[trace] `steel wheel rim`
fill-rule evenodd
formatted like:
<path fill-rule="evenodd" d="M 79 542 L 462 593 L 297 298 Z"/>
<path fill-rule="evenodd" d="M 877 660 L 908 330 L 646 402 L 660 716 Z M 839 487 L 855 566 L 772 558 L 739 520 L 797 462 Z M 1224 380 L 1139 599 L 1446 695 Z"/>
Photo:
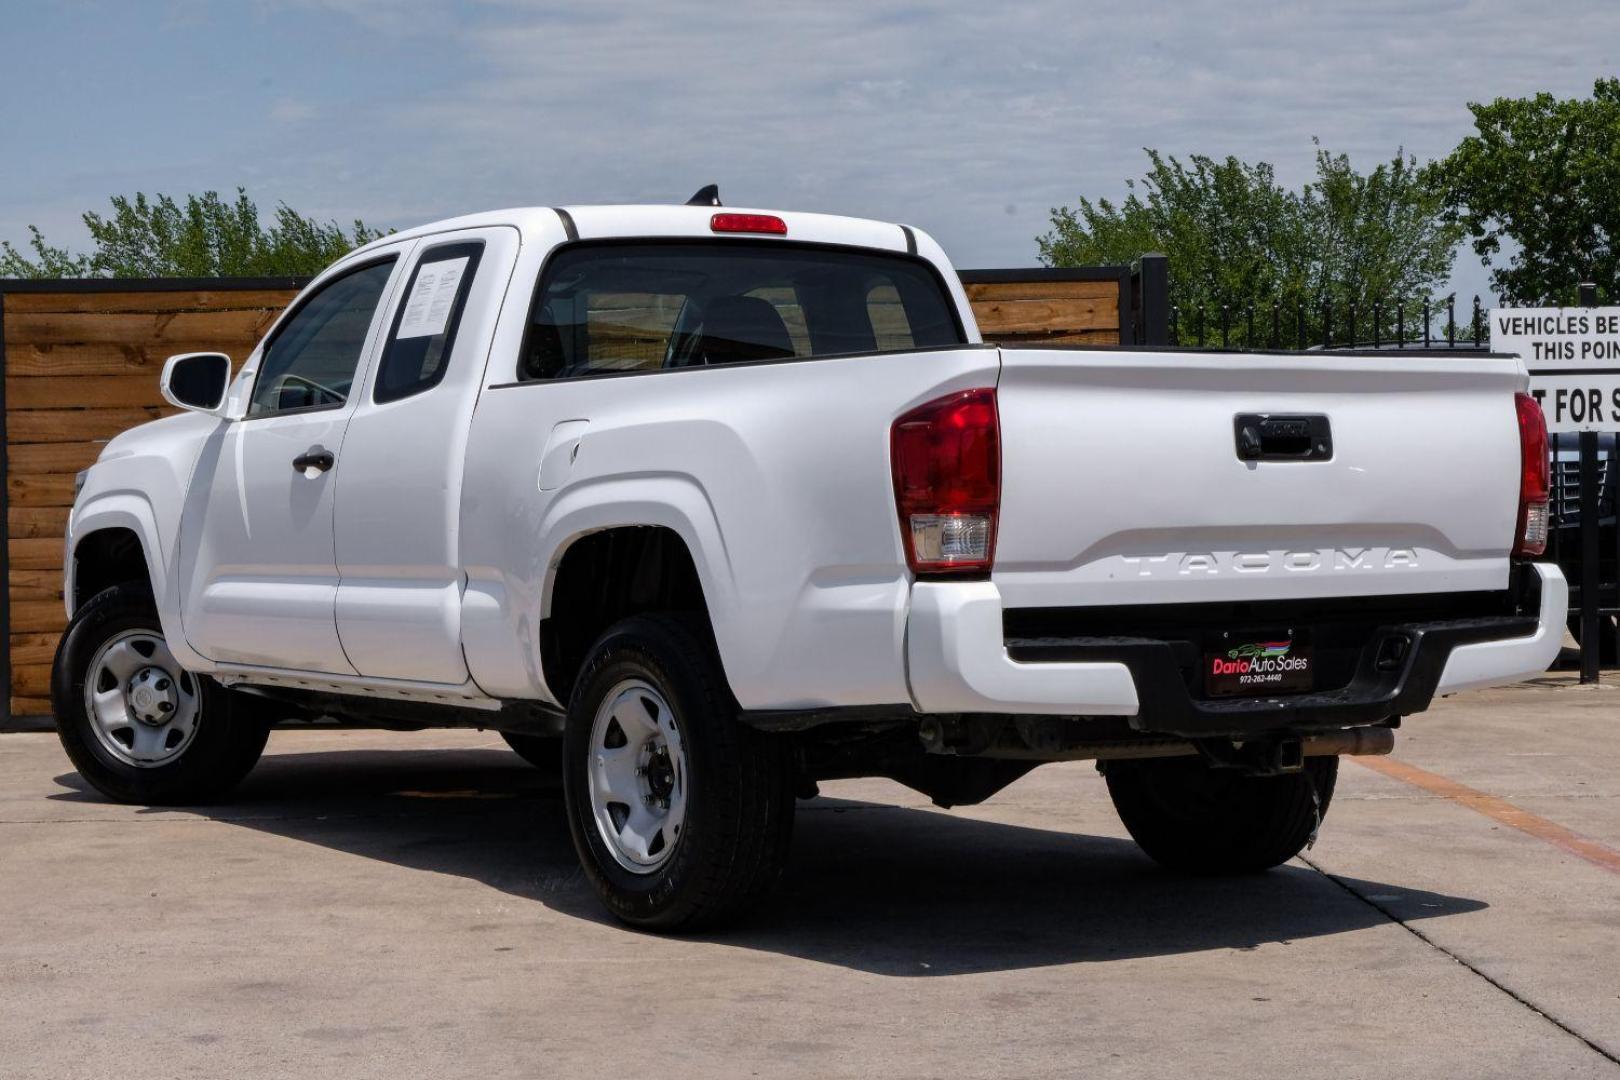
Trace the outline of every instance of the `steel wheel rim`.
<path fill-rule="evenodd" d="M 604 697 L 593 718 L 587 767 L 588 788 L 593 818 L 604 845 L 620 867 L 634 874 L 651 874 L 664 865 L 678 847 L 684 823 L 688 791 L 688 770 L 682 735 L 673 709 L 658 690 L 642 679 L 629 679 L 616 684 Z"/>
<path fill-rule="evenodd" d="M 156 768 L 170 763 L 182 755 L 195 737 L 201 713 L 200 687 L 196 678 L 180 667 L 161 634 L 146 630 L 126 630 L 105 641 L 91 658 L 84 686 L 85 710 L 98 743 L 116 760 L 137 768 Z"/>

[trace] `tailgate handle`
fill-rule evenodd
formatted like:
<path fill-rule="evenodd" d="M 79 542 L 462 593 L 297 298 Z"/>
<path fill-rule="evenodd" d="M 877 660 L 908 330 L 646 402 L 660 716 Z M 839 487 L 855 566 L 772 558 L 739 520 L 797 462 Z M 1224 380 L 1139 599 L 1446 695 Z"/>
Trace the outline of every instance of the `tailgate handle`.
<path fill-rule="evenodd" d="M 1332 459 L 1331 429 L 1327 415 L 1238 414 L 1233 420 L 1237 455 L 1242 461 L 1318 461 Z"/>

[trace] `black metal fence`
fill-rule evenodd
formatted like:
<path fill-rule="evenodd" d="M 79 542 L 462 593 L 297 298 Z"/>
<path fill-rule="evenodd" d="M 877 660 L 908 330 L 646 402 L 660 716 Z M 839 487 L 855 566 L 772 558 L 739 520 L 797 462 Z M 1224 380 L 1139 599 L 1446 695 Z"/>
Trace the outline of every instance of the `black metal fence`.
<path fill-rule="evenodd" d="M 1328 302 L 1212 303 L 1198 302 L 1186 307 L 1173 303 L 1169 309 L 1169 340 L 1172 345 L 1197 347 L 1288 349 L 1331 348 L 1482 348 L 1489 342 L 1485 313 L 1479 295 L 1463 311 L 1464 322 L 1459 323 L 1455 294 L 1439 298 L 1375 300 L 1365 304 Z"/>
<path fill-rule="evenodd" d="M 1616 437 L 1613 433 L 1584 432 L 1555 439 L 1552 454 L 1551 518 L 1547 556 L 1564 570 L 1570 593 L 1568 627 L 1579 644 L 1581 681 L 1596 682 L 1601 667 L 1613 667 L 1620 658 L 1620 632 L 1615 621 L 1620 609 L 1620 530 L 1616 530 Z"/>

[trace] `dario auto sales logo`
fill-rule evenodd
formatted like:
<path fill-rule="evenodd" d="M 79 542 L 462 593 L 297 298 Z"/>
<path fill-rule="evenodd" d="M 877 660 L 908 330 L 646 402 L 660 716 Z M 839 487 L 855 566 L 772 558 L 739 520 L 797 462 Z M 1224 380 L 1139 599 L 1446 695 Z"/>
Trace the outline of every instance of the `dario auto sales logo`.
<path fill-rule="evenodd" d="M 1212 663 L 1212 675 L 1256 675 L 1279 674 L 1303 669 L 1309 664 L 1306 658 L 1289 656 L 1293 643 L 1291 639 L 1246 643 L 1229 650 L 1224 659 L 1218 656 L 1214 657 Z"/>
<path fill-rule="evenodd" d="M 1282 640 L 1278 641 L 1242 644 L 1228 652 L 1228 658 L 1235 660 L 1245 659 L 1278 658 L 1286 656 L 1292 647 L 1292 640 Z"/>

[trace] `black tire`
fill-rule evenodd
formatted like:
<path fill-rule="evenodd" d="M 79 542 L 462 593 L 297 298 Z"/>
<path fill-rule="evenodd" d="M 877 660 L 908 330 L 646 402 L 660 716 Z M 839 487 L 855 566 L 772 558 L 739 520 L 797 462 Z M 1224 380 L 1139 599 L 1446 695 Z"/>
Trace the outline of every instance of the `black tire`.
<path fill-rule="evenodd" d="M 1301 852 L 1327 810 L 1334 790 L 1338 768 L 1337 756 L 1308 757 L 1303 771 L 1275 776 L 1247 776 L 1236 770 L 1211 768 L 1201 757 L 1185 757 L 1107 762 L 1105 774 L 1112 801 L 1131 836 L 1149 856 L 1170 870 L 1203 875 L 1252 873 L 1278 866 Z"/>
<path fill-rule="evenodd" d="M 99 592 L 74 615 L 59 645 L 52 673 L 52 701 L 55 724 L 62 746 L 80 775 L 99 792 L 119 802 L 149 805 L 194 805 L 217 801 L 241 781 L 261 756 L 269 729 L 261 710 L 206 677 L 179 673 L 176 679 L 195 680 L 194 692 L 200 703 L 191 740 L 168 762 L 144 767 L 123 761 L 104 745 L 86 703 L 85 686 L 91 662 L 102 645 L 126 631 L 138 631 L 162 639 L 162 631 L 150 591 L 144 583 L 124 583 Z"/>
<path fill-rule="evenodd" d="M 610 628 L 594 647 L 575 684 L 568 713 L 563 753 L 565 796 L 570 831 L 585 874 L 612 915 L 637 928 L 665 931 L 713 926 L 743 913 L 766 895 L 780 877 L 789 849 L 794 808 L 792 763 L 786 742 L 743 726 L 706 632 L 691 622 L 673 616 L 648 615 L 629 618 Z M 599 708 L 630 679 L 645 682 L 667 701 L 679 725 L 685 758 L 685 818 L 677 839 L 664 861 L 650 872 L 632 872 L 618 863 L 597 823 L 590 788 L 593 725 Z"/>
<path fill-rule="evenodd" d="M 530 764 L 547 771 L 553 771 L 560 767 L 563 741 L 560 737 L 521 733 L 503 732 L 500 735 L 510 748 Z"/>

